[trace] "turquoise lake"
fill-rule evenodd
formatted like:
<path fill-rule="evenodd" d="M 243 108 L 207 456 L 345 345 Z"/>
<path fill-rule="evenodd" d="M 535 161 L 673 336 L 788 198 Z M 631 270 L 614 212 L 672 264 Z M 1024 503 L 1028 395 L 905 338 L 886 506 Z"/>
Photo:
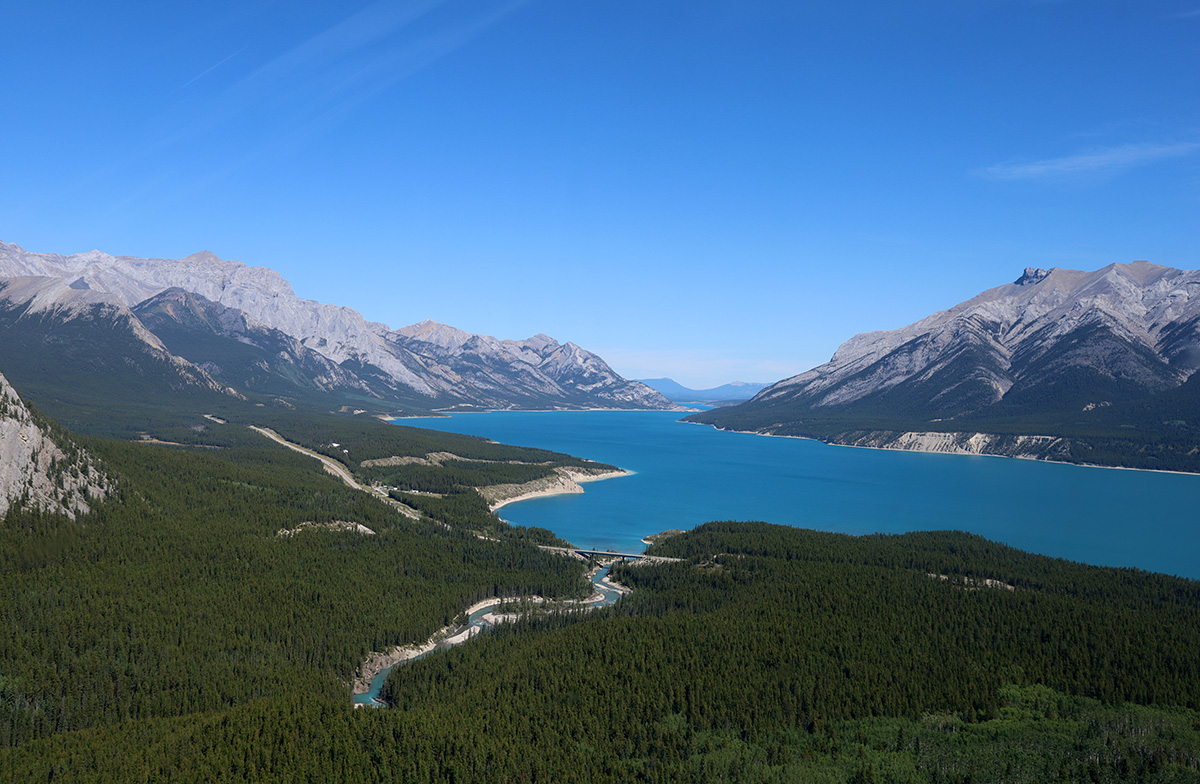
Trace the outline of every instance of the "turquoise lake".
<path fill-rule="evenodd" d="M 669 412 L 497 412 L 402 420 L 395 423 L 482 436 L 504 443 L 550 449 L 630 469 L 636 475 L 585 484 L 585 494 L 536 498 L 502 507 L 500 516 L 516 524 L 545 527 L 580 547 L 642 552 L 641 537 L 670 528 L 687 529 L 711 520 L 756 520 L 851 534 L 953 529 L 967 531 L 1032 552 L 1100 565 L 1133 567 L 1200 579 L 1200 476 L 1085 467 L 1004 458 L 914 453 L 829 446 L 815 441 L 731 433 L 677 421 L 680 414 Z"/>

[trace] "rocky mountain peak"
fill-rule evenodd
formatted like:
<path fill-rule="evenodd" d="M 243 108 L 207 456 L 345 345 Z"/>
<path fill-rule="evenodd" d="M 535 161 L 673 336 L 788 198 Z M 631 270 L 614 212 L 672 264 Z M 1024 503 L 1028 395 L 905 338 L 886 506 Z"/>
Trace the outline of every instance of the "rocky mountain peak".
<path fill-rule="evenodd" d="M 500 342 L 504 348 L 515 355 L 524 357 L 526 361 L 536 364 L 549 357 L 561 347 L 557 340 L 542 333 L 522 341 L 507 340 Z"/>
<path fill-rule="evenodd" d="M 1038 268 L 1026 267 L 1022 276 L 1015 281 L 1015 285 L 1034 285 L 1040 282 L 1050 274 L 1049 270 Z"/>
<path fill-rule="evenodd" d="M 820 438 L 835 443 L 888 448 L 949 450 L 1066 460 L 1200 471 L 1197 446 L 1200 355 L 1200 270 L 1182 270 L 1139 261 L 1109 265 L 1094 271 L 1028 268 L 1016 282 L 1002 285 L 899 329 L 858 334 L 839 348 L 830 362 L 772 385 L 744 404 L 694 415 L 687 419 L 733 429 Z"/>
<path fill-rule="evenodd" d="M 1169 267 L 1154 264 L 1145 260 L 1137 260 L 1127 264 L 1116 263 L 1109 266 L 1108 269 L 1141 287 L 1147 287 L 1171 273 L 1178 273 L 1179 271 Z"/>
<path fill-rule="evenodd" d="M 561 351 L 564 356 L 569 357 L 574 361 L 585 362 L 595 358 L 595 355 L 583 349 L 575 343 L 569 341 L 561 346 Z"/>
<path fill-rule="evenodd" d="M 408 338 L 432 344 L 448 350 L 454 350 L 469 342 L 476 336 L 471 333 L 437 322 L 430 318 L 416 324 L 396 330 L 398 333 Z"/>
<path fill-rule="evenodd" d="M 217 255 L 208 250 L 203 250 L 192 254 L 180 260 L 182 262 L 197 264 L 218 265 L 224 263 Z"/>
<path fill-rule="evenodd" d="M 425 319 L 417 323 L 397 330 L 397 331 L 410 337 L 423 331 L 437 327 L 440 324 L 432 319 Z"/>
<path fill-rule="evenodd" d="M 178 287 L 171 287 L 135 306 L 132 311 L 144 324 L 158 326 L 165 317 L 193 329 L 211 330 L 225 334 L 246 332 L 248 326 L 247 319 L 241 311 L 223 307 L 202 296 Z"/>

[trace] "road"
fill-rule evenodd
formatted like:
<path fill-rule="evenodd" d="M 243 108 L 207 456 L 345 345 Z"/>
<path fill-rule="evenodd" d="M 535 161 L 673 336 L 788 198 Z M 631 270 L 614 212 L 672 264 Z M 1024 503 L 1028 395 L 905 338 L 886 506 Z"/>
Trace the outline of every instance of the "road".
<path fill-rule="evenodd" d="M 397 502 L 380 489 L 359 484 L 343 464 L 331 458 L 308 449 L 285 439 L 273 430 L 251 425 L 250 429 L 290 449 L 320 461 L 327 472 L 339 479 L 352 488 L 366 493 L 388 504 L 406 516 L 415 519 L 420 519 L 420 513 L 408 506 Z"/>
<path fill-rule="evenodd" d="M 640 553 L 623 553 L 607 551 L 581 549 L 577 548 L 567 548 L 539 545 L 540 549 L 565 555 L 577 554 L 583 556 L 592 556 L 643 560 L 649 563 L 663 563 L 680 562 L 682 559 L 659 556 L 651 556 Z"/>

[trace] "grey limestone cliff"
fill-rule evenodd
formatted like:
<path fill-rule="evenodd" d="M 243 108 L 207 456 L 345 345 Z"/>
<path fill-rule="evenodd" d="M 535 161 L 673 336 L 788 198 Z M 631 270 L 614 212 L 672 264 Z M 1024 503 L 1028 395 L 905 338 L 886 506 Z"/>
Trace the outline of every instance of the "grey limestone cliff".
<path fill-rule="evenodd" d="M 57 442 L 35 418 L 4 376 L 0 375 L 0 521 L 14 503 L 33 509 L 75 517 L 90 510 L 91 504 L 109 493 L 110 483 L 88 454 L 60 435 Z"/>

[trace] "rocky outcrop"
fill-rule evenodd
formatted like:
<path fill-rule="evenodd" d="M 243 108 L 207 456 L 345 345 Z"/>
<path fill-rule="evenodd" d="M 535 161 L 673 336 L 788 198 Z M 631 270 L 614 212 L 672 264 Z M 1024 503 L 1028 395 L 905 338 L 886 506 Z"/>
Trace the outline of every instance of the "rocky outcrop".
<path fill-rule="evenodd" d="M 366 526 L 359 523 L 338 520 L 325 523 L 319 523 L 308 521 L 300 523 L 295 528 L 278 530 L 276 535 L 281 538 L 291 537 L 307 529 L 319 529 L 337 531 L 348 531 L 363 535 L 374 535 L 375 531 Z"/>
<path fill-rule="evenodd" d="M 564 494 L 578 494 L 584 492 L 583 488 L 572 479 L 559 473 L 525 483 L 495 485 L 478 488 L 479 493 L 493 510 L 516 500 L 542 496 Z"/>
<path fill-rule="evenodd" d="M 869 431 L 847 433 L 830 442 L 839 445 L 951 454 L 988 455 L 1042 459 L 1058 459 L 1066 456 L 1067 440 L 1061 437 L 1038 435 L 1005 435 L 963 432 L 920 432 Z"/>
<path fill-rule="evenodd" d="M 418 465 L 439 467 L 450 461 L 473 463 L 501 463 L 519 465 L 532 465 L 528 462 L 513 460 L 501 461 L 464 457 L 445 451 L 427 453 L 424 457 L 414 456 L 393 456 L 389 457 L 364 460 L 359 464 L 363 467 L 386 467 L 408 465 Z M 548 465 L 548 463 L 543 463 L 539 465 Z"/>
<path fill-rule="evenodd" d="M 0 521 L 14 504 L 45 512 L 65 515 L 73 519 L 89 511 L 92 504 L 110 493 L 111 483 L 96 466 L 90 455 L 61 435 L 56 441 L 34 417 L 4 376 L 0 375 Z"/>

